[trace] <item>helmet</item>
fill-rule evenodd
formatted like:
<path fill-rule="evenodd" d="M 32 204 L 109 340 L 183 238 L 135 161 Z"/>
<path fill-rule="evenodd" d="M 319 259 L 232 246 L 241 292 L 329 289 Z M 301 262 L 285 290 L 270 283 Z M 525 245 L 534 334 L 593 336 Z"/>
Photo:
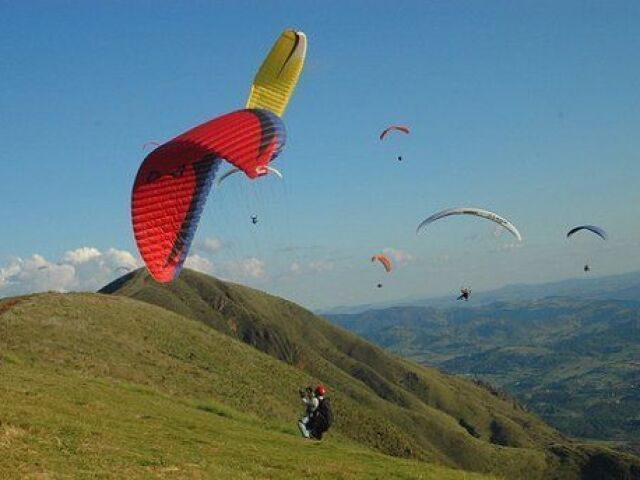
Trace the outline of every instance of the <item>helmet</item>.
<path fill-rule="evenodd" d="M 324 396 L 326 393 L 326 388 L 322 385 L 318 385 L 315 390 L 315 392 L 314 392 L 316 396 Z"/>

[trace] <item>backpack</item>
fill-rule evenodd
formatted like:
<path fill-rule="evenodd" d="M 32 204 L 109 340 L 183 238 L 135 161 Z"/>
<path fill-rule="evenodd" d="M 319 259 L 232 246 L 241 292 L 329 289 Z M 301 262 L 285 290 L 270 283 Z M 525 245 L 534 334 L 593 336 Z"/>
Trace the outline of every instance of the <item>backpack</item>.
<path fill-rule="evenodd" d="M 313 421 L 313 429 L 319 432 L 324 432 L 328 430 L 331 426 L 333 422 L 333 414 L 330 402 L 328 398 L 323 398 L 320 402 L 317 409 L 316 409 Z"/>

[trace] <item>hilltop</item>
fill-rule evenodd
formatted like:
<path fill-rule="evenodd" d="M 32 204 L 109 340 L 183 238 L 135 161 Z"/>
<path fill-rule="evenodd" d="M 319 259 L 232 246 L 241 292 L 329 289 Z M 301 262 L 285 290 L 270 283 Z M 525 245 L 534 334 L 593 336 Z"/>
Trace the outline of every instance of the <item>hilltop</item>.
<path fill-rule="evenodd" d="M 301 410 L 292 388 L 315 381 L 303 372 L 224 335 L 207 326 L 155 306 L 121 297 L 92 294 L 48 294 L 0 299 L 0 478 L 43 478 L 244 478 L 295 479 L 309 476 L 322 479 L 385 478 L 447 480 L 489 480 L 493 478 L 408 459 L 390 457 L 346 438 L 338 432 L 331 432 L 329 441 L 317 443 L 301 440 L 294 422 Z"/>
<path fill-rule="evenodd" d="M 512 478 L 626 478 L 640 467 L 637 460 L 597 446 L 576 444 L 546 425 L 536 416 L 523 410 L 518 403 L 474 382 L 443 374 L 436 370 L 422 367 L 394 356 L 292 303 L 249 288 L 227 283 L 190 271 L 184 271 L 179 280 L 167 285 L 156 284 L 143 272 L 131 273 L 106 287 L 101 292 L 121 295 L 157 305 L 189 318 L 196 319 L 230 337 L 248 344 L 286 363 L 296 370 L 324 382 L 331 388 L 339 415 L 335 431 L 352 440 L 391 455 L 408 457 L 465 469 L 502 475 Z"/>

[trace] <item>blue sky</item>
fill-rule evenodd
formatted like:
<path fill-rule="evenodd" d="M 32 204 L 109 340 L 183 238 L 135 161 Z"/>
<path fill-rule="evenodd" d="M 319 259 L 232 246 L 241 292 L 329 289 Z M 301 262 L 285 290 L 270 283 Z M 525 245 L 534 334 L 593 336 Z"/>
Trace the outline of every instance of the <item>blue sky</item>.
<path fill-rule="evenodd" d="M 0 2 L 0 162 L 4 176 L 0 214 L 0 295 L 47 288 L 92 288 L 113 276 L 113 264 L 136 261 L 137 253 L 130 226 L 129 197 L 146 141 L 165 141 L 201 122 L 243 106 L 255 71 L 282 29 L 294 27 L 307 33 L 309 45 L 306 68 L 284 119 L 289 135 L 287 147 L 276 163 L 286 178 L 251 181 L 231 177 L 222 190 L 212 192 L 197 234 L 193 264 L 221 276 L 273 292 L 312 307 L 383 301 L 418 295 L 441 295 L 469 283 L 477 291 L 509 283 L 548 281 L 579 275 L 584 261 L 593 263 L 596 275 L 640 269 L 639 191 L 640 167 L 640 4 L 636 2 L 557 1 L 321 2 Z M 526 241 L 517 249 L 489 223 L 467 218 L 448 218 L 416 238 L 415 225 L 436 210 L 455 206 L 479 206 L 503 214 L 521 229 Z M 611 235 L 607 244 L 585 235 L 568 242 L 563 235 L 570 226 L 582 223 L 601 224 Z M 385 248 L 399 259 L 396 271 L 385 277 L 368 258 Z M 408 124 L 413 132 L 378 142 L 378 133 L 390 123 Z M 99 266 L 78 277 L 83 260 L 102 261 Z M 247 217 L 257 211 L 261 222 L 254 228 Z"/>

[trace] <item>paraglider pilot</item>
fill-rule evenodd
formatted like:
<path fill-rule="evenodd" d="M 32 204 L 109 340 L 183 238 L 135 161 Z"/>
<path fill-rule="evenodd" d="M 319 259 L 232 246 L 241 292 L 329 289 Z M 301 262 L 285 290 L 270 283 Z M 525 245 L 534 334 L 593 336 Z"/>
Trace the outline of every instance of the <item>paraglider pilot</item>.
<path fill-rule="evenodd" d="M 470 299 L 471 289 L 467 288 L 463 288 L 459 291 L 461 291 L 461 294 L 458 298 L 457 296 L 457 300 L 463 300 L 468 301 L 469 297 Z"/>
<path fill-rule="evenodd" d="M 303 437 L 317 440 L 321 440 L 323 435 L 329 428 L 332 422 L 332 414 L 329 399 L 325 397 L 326 393 L 326 389 L 323 385 L 319 385 L 314 389 L 308 386 L 305 390 L 300 389 L 299 393 L 302 401 L 305 406 L 305 414 L 298 422 L 299 429 Z"/>
<path fill-rule="evenodd" d="M 251 220 L 253 224 L 257 224 L 258 223 L 258 219 L 257 216 L 253 215 L 251 216 Z"/>

